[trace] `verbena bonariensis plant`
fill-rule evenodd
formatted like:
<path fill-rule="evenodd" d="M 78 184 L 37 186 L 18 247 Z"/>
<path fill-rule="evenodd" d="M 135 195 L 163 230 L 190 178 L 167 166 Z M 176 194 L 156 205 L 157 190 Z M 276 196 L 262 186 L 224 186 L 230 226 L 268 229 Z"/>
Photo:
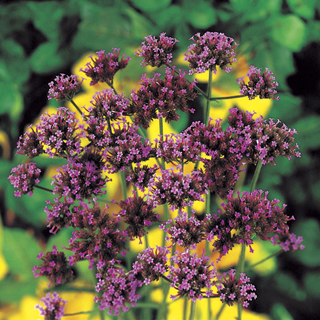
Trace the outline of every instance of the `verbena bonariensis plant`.
<path fill-rule="evenodd" d="M 196 300 L 218 298 L 227 305 L 238 304 L 238 319 L 241 319 L 242 306 L 247 308 L 251 299 L 256 299 L 255 287 L 244 273 L 245 247 L 252 247 L 254 237 L 281 246 L 281 251 L 303 250 L 302 238 L 289 232 L 288 221 L 295 219 L 287 215 L 277 199 L 269 200 L 267 191 L 256 190 L 258 175 L 263 165 L 275 165 L 276 157 L 301 157 L 293 138 L 296 131 L 288 128 L 278 120 L 266 120 L 235 108 L 231 109 L 226 129 L 221 128 L 221 119 L 209 119 L 210 101 L 231 97 L 211 97 L 212 76 L 219 68 L 229 73 L 235 60 L 236 41 L 222 33 L 208 32 L 190 39 L 194 42 L 186 50 L 185 59 L 189 65 L 189 74 L 194 75 L 209 70 L 207 92 L 202 91 L 195 80 L 189 81 L 186 76 L 187 72 L 171 65 L 173 46 L 179 41 L 162 33 L 160 37 L 148 36 L 136 54 L 142 58 L 142 66 L 166 66 L 164 75 L 155 72 L 152 78 L 142 75 L 139 89 L 133 91 L 129 98 L 116 91 L 113 85 L 114 74 L 126 67 L 130 59 L 115 49 L 110 54 L 100 50 L 81 71 L 92 80 L 90 85 L 106 82 L 111 88 L 96 93 L 88 105 L 80 109 L 73 100 L 83 80 L 75 76 L 59 75 L 49 85 L 49 100 L 70 101 L 81 115 L 81 121 L 68 108 L 60 107 L 55 114 L 42 114 L 39 124 L 32 127 L 18 141 L 18 153 L 32 159 L 44 153 L 53 158 L 64 158 L 65 162 L 53 178 L 51 191 L 39 186 L 40 171 L 34 162 L 29 162 L 12 169 L 9 179 L 16 189 L 15 196 L 32 195 L 34 188 L 42 188 L 53 194 L 53 200 L 47 200 L 44 210 L 51 233 L 56 234 L 62 228 L 74 228 L 73 235 L 64 249 L 72 252 L 68 259 L 55 245 L 51 252 L 38 254 L 42 264 L 33 268 L 35 277 L 46 276 L 52 286 L 66 284 L 74 279 L 72 267 L 79 261 L 87 260 L 96 277 L 96 302 L 103 320 L 103 309 L 116 316 L 136 306 L 142 292 L 140 288 L 160 279 L 164 294 L 168 294 L 168 284 L 176 290 L 171 299 L 185 298 L 191 300 L 190 320 L 194 318 Z M 278 100 L 276 88 L 278 84 L 268 69 L 263 73 L 252 65 L 247 75 L 249 80 L 245 83 L 245 77 L 238 79 L 241 94 L 232 98 L 242 97 Z M 163 134 L 163 120 L 170 123 L 179 119 L 178 111 L 195 112 L 188 104 L 200 95 L 206 99 L 203 122 L 194 122 L 181 133 Z M 44 306 L 37 306 L 46 319 L 62 319 L 65 302 L 56 292 L 43 298 Z M 123 200 L 117 202 L 119 210 L 116 214 L 109 213 L 106 197 L 106 188 L 115 175 L 121 175 Z M 242 246 L 238 267 L 219 274 L 215 264 L 238 244 Z M 254 164 L 256 168 L 249 192 L 239 192 L 234 188 L 244 164 Z M 128 251 L 128 242 L 137 238 L 144 239 L 146 246 L 131 264 L 125 259 Z M 148 231 L 152 225 L 163 230 L 163 237 L 155 248 L 148 247 Z M 159 139 L 150 142 L 145 131 L 153 119 L 159 119 Z M 210 197 L 215 194 L 225 201 L 215 213 L 210 211 Z M 205 213 L 197 214 L 193 207 L 195 201 L 205 201 Z M 157 310 L 154 314 L 157 319 L 165 318 L 165 312 L 154 305 L 150 305 Z M 206 241 L 206 250 L 199 254 L 198 243 Z M 186 163 L 193 164 L 193 171 L 187 174 L 184 169 Z M 208 302 L 208 320 L 219 311 L 212 311 Z M 212 260 L 212 252 L 219 252 L 217 261 Z M 157 165 L 150 165 L 148 159 L 156 158 Z M 129 183 L 133 186 L 133 193 L 127 195 Z M 163 216 L 159 215 L 158 206 L 163 206 Z"/>

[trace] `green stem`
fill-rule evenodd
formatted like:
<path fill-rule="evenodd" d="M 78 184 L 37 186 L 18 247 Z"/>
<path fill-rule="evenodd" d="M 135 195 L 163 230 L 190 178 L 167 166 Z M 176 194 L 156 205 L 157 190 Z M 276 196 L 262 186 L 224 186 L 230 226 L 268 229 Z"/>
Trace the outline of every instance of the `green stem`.
<path fill-rule="evenodd" d="M 191 306 L 189 320 L 194 320 L 195 312 L 195 302 L 192 302 L 191 300 Z"/>
<path fill-rule="evenodd" d="M 38 185 L 34 185 L 34 187 L 42 190 L 47 191 L 51 193 L 54 191 L 52 190 Z"/>
<path fill-rule="evenodd" d="M 207 97 L 205 112 L 204 122 L 207 126 L 208 125 L 210 109 L 211 90 L 212 82 L 212 72 L 213 71 L 209 70 L 209 78 L 208 82 Z"/>
<path fill-rule="evenodd" d="M 219 320 L 220 317 L 226 305 L 226 303 L 223 303 L 218 313 L 217 314 L 216 318 L 215 319 L 215 320 Z"/>
<path fill-rule="evenodd" d="M 82 113 L 80 109 L 72 99 L 70 101 L 76 109 L 80 114 L 81 116 L 82 114 Z"/>
<path fill-rule="evenodd" d="M 148 237 L 147 232 L 144 237 L 145 239 L 145 243 L 147 249 L 149 246 Z"/>
<path fill-rule="evenodd" d="M 187 308 L 188 300 L 186 296 L 184 299 L 183 315 L 183 320 L 187 320 Z"/>
<path fill-rule="evenodd" d="M 165 203 L 164 206 L 164 219 L 166 222 L 169 218 L 169 212 L 168 203 Z M 165 241 L 166 236 L 166 232 L 163 232 L 162 244 L 163 248 L 165 245 L 166 239 Z"/>
<path fill-rule="evenodd" d="M 212 319 L 211 318 L 212 313 L 211 306 L 211 301 L 209 298 L 207 302 L 208 304 L 208 309 L 207 307 L 208 316 L 208 320 Z"/>
<path fill-rule="evenodd" d="M 283 249 L 281 249 L 279 250 L 265 258 L 256 263 L 249 266 L 244 270 L 247 271 L 248 271 L 252 269 L 258 265 L 261 264 L 271 258 L 274 257 L 283 252 Z"/>
<path fill-rule="evenodd" d="M 93 274 L 95 283 L 97 282 L 96 277 L 97 269 L 95 264 L 92 271 L 93 271 Z M 103 310 L 101 310 L 99 311 L 100 317 L 100 319 L 102 320 L 106 319 L 104 318 L 104 314 Z M 103 293 L 101 289 L 98 293 L 98 296 L 99 298 L 102 297 Z"/>
<path fill-rule="evenodd" d="M 255 190 L 258 178 L 261 171 L 262 166 L 262 162 L 263 161 L 259 160 L 256 167 L 252 181 L 250 187 L 250 192 L 253 192 Z"/>
<path fill-rule="evenodd" d="M 127 189 L 126 184 L 125 173 L 124 171 L 120 171 L 120 173 L 121 187 L 123 198 L 123 200 L 126 200 L 127 198 Z"/>
<path fill-rule="evenodd" d="M 210 98 L 210 101 L 220 100 L 231 99 L 246 97 L 248 96 L 242 95 L 233 95 L 235 96 L 220 97 L 214 97 Z"/>
<path fill-rule="evenodd" d="M 159 123 L 160 139 L 162 143 L 163 141 L 163 119 L 161 116 L 159 119 Z M 162 168 L 165 169 L 165 162 L 163 158 L 162 159 Z"/>
<path fill-rule="evenodd" d="M 85 314 L 89 314 L 93 312 L 94 311 L 84 311 L 82 312 L 72 313 L 64 314 L 64 316 L 71 316 Z"/>

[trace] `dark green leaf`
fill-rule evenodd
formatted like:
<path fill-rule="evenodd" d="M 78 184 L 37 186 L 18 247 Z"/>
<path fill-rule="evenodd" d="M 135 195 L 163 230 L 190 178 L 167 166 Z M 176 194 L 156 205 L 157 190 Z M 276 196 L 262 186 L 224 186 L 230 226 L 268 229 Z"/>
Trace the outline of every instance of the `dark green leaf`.
<path fill-rule="evenodd" d="M 294 320 L 293 318 L 286 308 L 281 304 L 280 303 L 276 303 L 272 308 L 272 319 L 275 320 Z"/>
<path fill-rule="evenodd" d="M 171 2 L 171 0 L 161 0 L 163 1 L 155 0 L 131 0 L 134 6 L 142 11 L 149 12 L 154 12 L 162 9 L 168 7 Z"/>
<path fill-rule="evenodd" d="M 316 298 L 320 298 L 320 273 L 318 272 L 310 272 L 306 274 L 303 280 L 307 291 L 310 295 Z"/>
<path fill-rule="evenodd" d="M 6 261 L 9 267 L 10 272 L 20 276 L 22 280 L 33 279 L 32 269 L 36 264 L 37 260 L 36 258 L 40 251 L 40 247 L 36 241 L 31 235 L 20 229 L 15 229 L 3 228 L 3 254 Z"/>
<path fill-rule="evenodd" d="M 280 15 L 273 19 L 271 28 L 271 32 L 270 34 L 273 40 L 279 44 L 293 51 L 299 51 L 305 43 L 307 34 L 306 31 L 307 31 L 305 23 L 298 17 L 289 13 L 288 15 Z"/>
<path fill-rule="evenodd" d="M 192 2 L 186 2 L 187 6 L 183 8 L 184 15 L 186 20 L 190 22 L 195 28 L 203 29 L 208 28 L 216 23 L 216 16 L 215 11 L 212 6 L 207 2 L 200 0 L 202 1 Z"/>
<path fill-rule="evenodd" d="M 311 19 L 314 15 L 315 14 L 314 9 L 316 1 L 317 0 L 307 0 L 309 1 L 301 0 L 287 0 L 287 2 L 291 10 L 296 14 L 306 19 Z"/>

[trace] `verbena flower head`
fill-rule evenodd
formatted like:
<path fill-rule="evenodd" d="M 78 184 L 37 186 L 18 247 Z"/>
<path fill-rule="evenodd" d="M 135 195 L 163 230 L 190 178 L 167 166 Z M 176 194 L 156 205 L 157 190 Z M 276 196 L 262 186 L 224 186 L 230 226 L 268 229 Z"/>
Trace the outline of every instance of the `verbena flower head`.
<path fill-rule="evenodd" d="M 146 227 L 150 226 L 154 222 L 158 221 L 160 217 L 159 214 L 154 213 L 153 209 L 156 207 L 152 204 L 148 204 L 143 198 L 138 196 L 134 192 L 134 196 L 120 202 L 119 204 L 121 208 L 120 214 L 124 217 L 124 222 L 129 224 L 126 231 L 130 239 L 132 240 L 137 237 L 139 238 L 141 244 L 141 237 L 147 234 Z"/>
<path fill-rule="evenodd" d="M 208 234 L 207 239 L 209 241 L 213 240 L 214 249 L 219 251 L 223 255 L 233 248 L 234 244 L 244 243 L 250 247 L 251 252 L 253 252 L 251 245 L 253 242 L 252 238 L 254 234 L 260 239 L 264 241 L 271 240 L 271 234 L 281 229 L 284 233 L 289 229 L 287 222 L 293 219 L 284 214 L 285 204 L 282 209 L 277 204 L 281 201 L 277 199 L 270 201 L 267 198 L 268 193 L 261 190 L 256 190 L 251 193 L 244 191 L 243 193 L 237 192 L 237 197 L 233 197 L 232 191 L 228 194 L 227 201 L 221 205 L 225 212 L 219 210 L 219 214 L 208 215 L 207 226 L 206 230 Z"/>
<path fill-rule="evenodd" d="M 73 208 L 73 213 L 72 224 L 74 228 L 78 228 L 81 229 L 73 232 L 73 236 L 69 241 L 69 248 L 74 254 L 69 259 L 71 265 L 78 261 L 85 259 L 90 260 L 90 268 L 92 268 L 94 263 L 98 265 L 98 270 L 109 264 L 117 258 L 118 254 L 125 255 L 127 250 L 125 246 L 127 239 L 127 232 L 118 230 L 118 223 L 122 220 L 118 214 L 111 217 L 107 211 L 108 207 L 106 205 L 102 211 L 99 206 L 95 201 L 91 208 L 88 204 L 81 201 L 79 206 Z"/>
<path fill-rule="evenodd" d="M 50 282 L 48 286 L 50 287 L 52 284 L 56 285 L 60 285 L 73 280 L 73 272 L 68 263 L 64 253 L 62 252 L 58 252 L 56 246 L 53 246 L 53 251 L 50 251 L 45 254 L 40 253 L 37 258 L 43 261 L 41 267 L 35 266 L 32 271 L 35 277 L 43 276 L 47 277 Z"/>
<path fill-rule="evenodd" d="M 236 269 L 230 269 L 229 271 L 217 276 L 220 280 L 220 284 L 217 284 L 218 292 L 221 301 L 231 306 L 235 303 L 241 303 L 244 307 L 248 307 L 250 301 L 257 298 L 257 296 L 255 293 L 256 287 L 249 282 L 251 280 L 243 273 L 241 273 L 239 280 L 236 276 Z"/>
<path fill-rule="evenodd" d="M 62 299 L 57 292 L 53 292 L 52 295 L 49 291 L 44 298 L 40 299 L 40 302 L 44 304 L 44 306 L 39 305 L 41 304 L 36 305 L 35 309 L 39 309 L 40 313 L 40 315 L 46 317 L 43 319 L 48 320 L 60 320 L 64 315 L 65 309 L 65 305 L 67 301 Z"/>
<path fill-rule="evenodd" d="M 82 78 L 79 82 L 79 77 L 75 75 L 67 76 L 64 74 L 60 74 L 62 75 L 58 76 L 51 82 L 49 84 L 48 100 L 49 100 L 53 98 L 57 100 L 58 102 L 61 101 L 68 101 L 72 100 L 76 93 L 80 91 L 81 85 L 84 79 Z"/>
<path fill-rule="evenodd" d="M 301 244 L 303 240 L 303 236 L 298 236 L 298 237 L 293 233 L 289 233 L 288 230 L 282 231 L 284 230 L 278 230 L 278 233 L 271 238 L 271 242 L 275 245 L 280 245 L 285 252 L 289 251 L 293 252 L 298 250 L 302 250 L 306 247 L 305 246 Z"/>
<path fill-rule="evenodd" d="M 14 191 L 14 196 L 19 197 L 23 194 L 28 194 L 28 196 L 32 196 L 33 192 L 33 187 L 40 182 L 40 177 L 41 169 L 37 168 L 35 163 L 31 162 L 31 163 L 20 164 L 16 167 L 12 168 L 11 173 L 8 178 L 10 182 L 17 190 Z"/>
<path fill-rule="evenodd" d="M 115 94 L 113 89 L 106 89 L 96 93 L 94 96 L 92 101 L 90 101 L 91 105 L 87 108 L 84 109 L 88 111 L 88 116 L 96 118 L 100 122 L 104 120 L 118 120 L 124 113 L 130 103 L 129 99 L 125 98 L 123 94 Z"/>
<path fill-rule="evenodd" d="M 92 79 L 90 85 L 92 86 L 99 82 L 105 82 L 111 84 L 113 83 L 113 79 L 115 74 L 120 70 L 124 69 L 127 65 L 131 58 L 126 56 L 124 53 L 119 61 L 120 49 L 113 48 L 113 52 L 105 53 L 105 49 L 97 52 L 97 59 L 90 56 L 91 60 L 83 70 L 81 67 L 80 71 L 84 72 L 86 75 Z"/>
<path fill-rule="evenodd" d="M 125 273 L 122 268 L 109 268 L 107 273 L 100 273 L 96 274 L 98 281 L 96 288 L 97 292 L 103 291 L 101 298 L 96 297 L 94 301 L 99 304 L 99 309 L 104 310 L 108 309 L 108 314 L 115 316 L 119 315 L 120 311 L 126 312 L 137 304 L 137 300 L 142 296 L 136 293 L 137 289 L 142 286 L 142 282 L 136 279 L 133 273 Z"/>
<path fill-rule="evenodd" d="M 169 66 L 166 70 L 166 75 L 164 79 L 160 79 L 161 74 L 155 73 L 154 77 L 151 79 L 146 78 L 146 74 L 142 76 L 139 89 L 132 92 L 132 103 L 130 107 L 130 111 L 134 116 L 134 120 L 135 124 L 140 125 L 146 130 L 149 126 L 149 122 L 160 117 L 164 118 L 166 122 L 177 121 L 179 117 L 177 110 L 184 112 L 188 111 L 193 112 L 195 111 L 189 108 L 188 101 L 194 100 L 197 96 L 197 92 L 195 88 L 195 80 L 191 83 L 188 82 L 185 77 L 186 71 L 180 69 L 179 72 L 175 72 L 175 66 L 172 70 Z"/>
<path fill-rule="evenodd" d="M 178 41 L 177 39 L 166 36 L 166 33 L 161 33 L 159 37 L 152 36 L 150 35 L 144 38 L 147 41 L 142 42 L 142 47 L 134 53 L 140 57 L 143 57 L 143 61 L 141 62 L 141 66 L 145 66 L 149 65 L 153 67 L 159 67 L 164 64 L 168 64 L 172 62 L 172 51 L 174 46 Z"/>
<path fill-rule="evenodd" d="M 235 108 L 229 110 L 231 114 L 228 120 L 229 125 L 237 131 L 237 138 L 240 143 L 245 142 L 243 145 L 243 155 L 249 163 L 257 164 L 260 159 L 263 165 L 270 164 L 275 165 L 275 158 L 282 156 L 286 157 L 290 160 L 293 156 L 300 157 L 299 146 L 295 144 L 293 135 L 297 133 L 297 130 L 289 128 L 279 120 L 275 122 L 273 119 L 269 119 L 269 122 L 262 120 L 262 118 L 253 119 L 253 113 L 243 111 Z"/>
<path fill-rule="evenodd" d="M 141 275 L 144 280 L 144 284 L 147 285 L 153 281 L 157 281 L 163 275 L 168 271 L 168 267 L 167 263 L 168 261 L 169 249 L 166 247 L 161 247 L 157 246 L 156 249 L 149 247 L 139 253 L 137 257 L 138 260 L 133 264 L 132 268 L 134 272 L 137 276 Z"/>
<path fill-rule="evenodd" d="M 37 127 L 38 139 L 42 144 L 46 146 L 44 150 L 52 158 L 55 156 L 61 156 L 66 157 L 67 152 L 68 154 L 75 155 L 80 153 L 80 143 L 81 133 L 78 129 L 79 121 L 75 116 L 75 113 L 68 110 L 67 108 L 62 107 L 57 109 L 57 113 L 50 114 L 46 111 L 45 115 L 41 115 L 39 124 Z"/>
<path fill-rule="evenodd" d="M 210 69 L 213 73 L 217 73 L 217 65 L 226 72 L 230 72 L 232 68 L 227 66 L 230 65 L 234 62 L 236 62 L 234 48 L 238 45 L 233 38 L 225 36 L 223 33 L 211 32 L 206 32 L 201 36 L 199 32 L 195 36 L 199 39 L 190 38 L 194 43 L 188 47 L 188 51 L 184 54 L 185 56 L 185 61 L 189 62 L 190 71 L 189 74 L 202 73 Z"/>
<path fill-rule="evenodd" d="M 265 72 L 261 74 L 261 70 L 252 65 L 251 65 L 247 74 L 245 75 L 249 77 L 249 82 L 247 83 L 244 82 L 244 77 L 237 79 L 238 84 L 240 85 L 240 94 L 246 95 L 251 100 L 258 96 L 261 99 L 271 99 L 280 100 L 280 97 L 274 97 L 275 94 L 277 94 L 276 88 L 278 84 L 275 80 L 274 76 L 271 75 L 273 74 L 267 67 Z"/>
<path fill-rule="evenodd" d="M 196 249 L 197 244 L 201 242 L 205 237 L 204 226 L 203 221 L 201 221 L 195 216 L 193 211 L 193 215 L 189 217 L 187 213 L 181 212 L 178 216 L 172 220 L 170 219 L 160 228 L 167 233 L 166 241 L 172 240 L 170 241 L 174 244 L 175 243 L 187 249 L 191 248 L 192 249 Z M 169 228 L 164 226 L 169 225 Z"/>
<path fill-rule="evenodd" d="M 37 156 L 43 153 L 44 152 L 42 143 L 40 142 L 38 129 L 31 126 L 28 126 L 30 130 L 25 132 L 22 136 L 19 137 L 19 141 L 17 143 L 17 148 L 18 150 L 16 154 L 26 155 L 29 159 L 32 159 Z"/>
<path fill-rule="evenodd" d="M 175 265 L 169 266 L 169 273 L 167 277 L 172 281 L 170 286 L 178 290 L 178 295 L 171 295 L 171 299 L 174 299 L 178 297 L 187 297 L 194 302 L 198 299 L 201 300 L 205 296 L 209 296 L 213 295 L 212 287 L 213 287 L 215 283 L 216 271 L 212 261 L 210 264 L 210 258 L 203 254 L 200 258 L 195 254 L 191 254 L 188 250 L 181 253 L 177 253 L 170 258 Z"/>

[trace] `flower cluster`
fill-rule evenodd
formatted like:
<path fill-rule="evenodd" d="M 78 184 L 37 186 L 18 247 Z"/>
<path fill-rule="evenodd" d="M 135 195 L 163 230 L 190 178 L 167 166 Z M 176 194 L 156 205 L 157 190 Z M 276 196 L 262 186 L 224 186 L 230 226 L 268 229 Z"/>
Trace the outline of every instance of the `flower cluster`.
<path fill-rule="evenodd" d="M 202 171 L 193 171 L 192 174 L 188 174 L 184 175 L 181 171 L 177 172 L 173 172 L 173 170 L 169 169 L 167 170 L 161 170 L 161 176 L 152 183 L 151 187 L 153 191 L 149 198 L 154 202 L 155 205 L 159 205 L 167 203 L 171 206 L 171 209 L 181 208 L 187 206 L 192 206 L 194 201 L 203 201 L 202 195 L 206 192 L 207 185 L 203 181 Z"/>
<path fill-rule="evenodd" d="M 134 196 L 129 198 L 124 201 L 120 201 L 119 205 L 120 205 L 121 209 L 120 214 L 124 216 L 124 222 L 130 225 L 126 228 L 126 231 L 131 240 L 136 237 L 139 237 L 141 243 L 141 237 L 148 233 L 144 228 L 153 224 L 151 223 L 159 220 L 159 214 L 154 213 L 153 208 L 154 210 L 154 204 L 149 204 L 142 198 L 136 195 L 135 192 Z"/>
<path fill-rule="evenodd" d="M 236 269 L 230 269 L 229 271 L 217 276 L 220 280 L 220 284 L 217 284 L 218 292 L 221 301 L 231 306 L 235 303 L 241 303 L 244 307 L 248 307 L 249 303 L 247 302 L 252 300 L 257 298 L 255 291 L 256 289 L 254 285 L 249 282 L 251 280 L 242 272 L 239 279 L 236 275 Z"/>
<path fill-rule="evenodd" d="M 136 279 L 133 273 L 126 274 L 122 268 L 114 268 L 112 267 L 108 269 L 108 272 L 103 274 L 99 273 L 96 276 L 98 280 L 96 287 L 96 292 L 103 291 L 102 297 L 96 297 L 94 302 L 99 303 L 99 309 L 102 310 L 108 309 L 108 314 L 115 316 L 119 314 L 121 310 L 126 313 L 130 308 L 127 304 L 131 304 L 131 307 L 133 307 L 137 304 L 137 300 L 142 296 L 136 293 L 137 289 L 142 286 L 142 282 Z"/>
<path fill-rule="evenodd" d="M 149 247 L 139 253 L 137 257 L 138 260 L 133 264 L 133 270 L 136 275 L 141 275 L 144 280 L 144 284 L 147 285 L 151 283 L 151 281 L 156 281 L 168 271 L 168 264 L 167 266 L 168 259 L 169 249 L 165 247 L 158 247 L 157 245 L 156 249 Z"/>
<path fill-rule="evenodd" d="M 265 121 L 260 117 L 255 120 L 253 118 L 253 113 L 242 111 L 236 108 L 229 109 L 230 113 L 228 120 L 229 125 L 237 131 L 239 141 L 246 141 L 243 145 L 243 155 L 249 163 L 257 164 L 259 160 L 262 161 L 262 165 L 269 164 L 275 165 L 274 159 L 280 156 L 286 157 L 290 160 L 293 156 L 300 157 L 299 146 L 295 144 L 293 135 L 297 133 L 295 129 L 290 129 L 283 123 L 280 127 L 281 122 L 279 120 L 275 122 L 273 119 L 269 119 L 269 122 Z"/>
<path fill-rule="evenodd" d="M 172 51 L 174 46 L 178 41 L 177 39 L 166 36 L 166 33 L 161 33 L 158 40 L 158 38 L 150 35 L 144 38 L 147 41 L 142 42 L 141 48 L 134 53 L 140 57 L 143 57 L 143 62 L 142 60 L 141 66 L 145 66 L 149 65 L 153 67 L 159 67 L 164 64 L 168 64 L 172 62 Z"/>
<path fill-rule="evenodd" d="M 73 251 L 73 256 L 69 257 L 69 261 L 72 266 L 77 261 L 85 259 L 89 260 L 92 269 L 94 263 L 96 263 L 98 269 L 101 269 L 109 264 L 117 258 L 118 254 L 124 255 L 126 254 L 126 250 L 125 246 L 127 233 L 124 231 L 120 231 L 117 226 L 121 219 L 118 215 L 111 218 L 107 212 L 108 206 L 105 206 L 102 212 L 96 201 L 91 209 L 88 204 L 81 201 L 79 206 L 73 208 L 74 213 L 72 221 L 73 228 L 77 228 L 81 229 L 73 232 L 73 236 L 69 241 L 69 250 Z"/>
<path fill-rule="evenodd" d="M 302 236 L 298 236 L 298 237 L 293 233 L 289 233 L 287 229 L 286 231 L 280 230 L 276 230 L 279 232 L 271 238 L 271 242 L 275 245 L 280 245 L 284 251 L 289 251 L 293 252 L 298 250 L 302 250 L 306 247 L 300 243 L 304 240 Z"/>
<path fill-rule="evenodd" d="M 168 227 L 161 227 L 167 234 L 166 240 L 169 241 L 170 239 L 172 243 L 176 243 L 181 246 L 187 248 L 196 249 L 197 244 L 201 242 L 205 238 L 205 234 L 204 223 L 198 219 L 193 214 L 190 218 L 186 213 L 181 213 L 173 220 L 169 219 L 164 225 L 171 225 Z"/>
<path fill-rule="evenodd" d="M 26 131 L 23 136 L 22 134 L 19 138 L 19 140 L 17 143 L 17 150 L 18 148 L 17 154 L 25 155 L 30 159 L 32 159 L 37 156 L 43 153 L 44 152 L 43 147 L 39 139 L 39 133 L 36 127 L 35 129 L 31 126 L 29 126 L 29 131 Z"/>
<path fill-rule="evenodd" d="M 52 320 L 60 320 L 64 315 L 65 303 L 66 305 L 67 301 L 62 299 L 57 292 L 53 292 L 52 295 L 49 291 L 45 297 L 40 300 L 44 305 L 44 307 L 39 304 L 34 308 L 39 309 L 40 313 L 40 315 L 45 317 L 45 319 Z"/>
<path fill-rule="evenodd" d="M 193 100 L 197 97 L 197 92 L 194 87 L 196 82 L 189 83 L 185 77 L 186 71 L 182 70 L 176 72 L 175 67 L 172 68 L 166 67 L 166 75 L 164 79 L 160 79 L 161 74 L 156 73 L 152 79 L 148 79 L 145 74 L 141 79 L 140 87 L 137 91 L 133 91 L 132 96 L 132 103 L 129 109 L 134 115 L 135 124 L 140 125 L 146 129 L 149 127 L 149 122 L 153 120 L 153 119 L 164 118 L 166 122 L 177 121 L 179 117 L 177 110 L 184 112 L 188 111 L 193 112 L 194 110 L 190 108 L 187 103 Z"/>
<path fill-rule="evenodd" d="M 213 295 L 212 287 L 215 285 L 216 271 L 213 262 L 210 262 L 210 258 L 203 254 L 200 258 L 196 254 L 192 254 L 188 251 L 177 253 L 170 258 L 174 264 L 173 266 L 169 266 L 169 272 L 168 277 L 172 282 L 170 286 L 177 289 L 178 291 L 177 295 L 172 295 L 171 298 L 174 299 L 178 297 L 188 297 L 194 303 L 197 299 L 201 300 L 204 295 L 208 297 Z M 205 289 L 207 291 L 201 291 Z"/>
<path fill-rule="evenodd" d="M 214 250 L 218 250 L 222 254 L 226 254 L 236 244 L 242 243 L 248 245 L 252 251 L 251 245 L 253 242 L 252 238 L 254 234 L 260 239 L 266 241 L 271 241 L 270 234 L 280 230 L 284 232 L 289 229 L 287 222 L 293 219 L 284 214 L 284 208 L 281 209 L 277 204 L 281 201 L 275 199 L 270 202 L 267 198 L 267 191 L 263 195 L 263 190 L 256 190 L 251 193 L 247 192 L 237 192 L 237 197 L 233 197 L 232 190 L 227 197 L 227 202 L 221 205 L 224 211 L 219 210 L 219 215 L 215 214 L 207 215 L 206 230 L 208 234 L 207 239 L 209 241 L 213 240 Z"/>
<path fill-rule="evenodd" d="M 17 190 L 14 191 L 14 196 L 19 197 L 23 194 L 28 194 L 28 196 L 33 196 L 33 190 L 34 186 L 40 182 L 40 177 L 41 169 L 37 168 L 36 163 L 30 162 L 32 163 L 20 164 L 16 167 L 12 168 L 11 173 L 8 178 L 10 182 Z"/>
<path fill-rule="evenodd" d="M 74 277 L 72 269 L 68 265 L 64 252 L 58 252 L 56 246 L 53 246 L 53 251 L 45 253 L 40 253 L 37 258 L 43 260 L 42 267 L 36 266 L 32 269 L 33 273 L 36 278 L 40 276 L 46 276 L 50 282 L 49 287 L 53 284 L 56 285 L 60 285 L 72 281 L 73 277 Z"/>
<path fill-rule="evenodd" d="M 251 100 L 258 96 L 261 99 L 271 99 L 280 100 L 279 95 L 278 97 L 274 97 L 275 94 L 277 94 L 276 88 L 278 84 L 275 80 L 274 76 L 271 75 L 273 74 L 267 67 L 265 72 L 261 74 L 261 70 L 251 65 L 249 71 L 246 75 L 249 79 L 248 83 L 245 83 L 244 80 L 245 77 L 239 78 L 237 81 L 240 86 L 240 94 L 248 96 L 250 100 Z"/>
<path fill-rule="evenodd" d="M 55 156 L 64 156 L 64 157 L 68 154 L 74 155 L 81 152 L 80 144 L 80 140 L 81 136 L 78 125 L 79 121 L 75 116 L 75 113 L 68 110 L 67 108 L 62 107 L 57 109 L 57 113 L 51 114 L 47 112 L 43 115 L 41 115 L 39 125 L 37 126 L 38 134 L 38 139 L 44 147 L 45 152 L 52 158 Z"/>
<path fill-rule="evenodd" d="M 235 62 L 236 62 L 234 48 L 238 45 L 233 38 L 225 36 L 223 33 L 211 32 L 206 32 L 201 36 L 199 32 L 196 35 L 198 39 L 190 38 L 194 43 L 188 47 L 188 50 L 185 54 L 185 61 L 189 62 L 190 74 L 198 73 L 202 73 L 210 69 L 213 73 L 217 73 L 217 66 L 226 71 L 226 72 L 230 72 L 232 69 L 226 66 Z"/>
<path fill-rule="evenodd" d="M 58 76 L 51 82 L 49 84 L 48 100 L 52 99 L 52 98 L 56 99 L 59 103 L 59 101 L 68 101 L 72 100 L 76 93 L 80 92 L 81 85 L 84 79 L 83 78 L 80 82 L 78 76 L 75 75 L 67 76 L 64 74 L 60 74 L 62 75 Z"/>
<path fill-rule="evenodd" d="M 119 62 L 120 49 L 113 48 L 113 53 L 110 52 L 106 54 L 104 50 L 97 52 L 97 57 L 95 58 L 91 56 L 91 60 L 83 70 L 81 67 L 80 71 L 84 72 L 86 76 L 90 77 L 92 79 L 90 85 L 92 86 L 99 82 L 105 82 L 111 84 L 113 83 L 113 79 L 115 74 L 120 70 L 124 69 L 127 65 L 131 58 L 127 57 L 123 54 Z"/>

